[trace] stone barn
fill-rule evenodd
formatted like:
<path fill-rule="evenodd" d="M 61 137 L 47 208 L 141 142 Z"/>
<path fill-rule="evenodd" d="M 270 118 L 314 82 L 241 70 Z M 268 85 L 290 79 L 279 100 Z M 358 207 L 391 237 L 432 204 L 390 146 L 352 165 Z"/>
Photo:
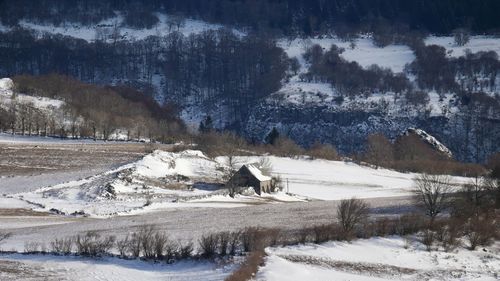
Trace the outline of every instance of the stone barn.
<path fill-rule="evenodd" d="M 233 176 L 229 181 L 228 184 L 233 184 L 239 187 L 253 187 L 256 193 L 260 195 L 262 192 L 267 193 L 271 193 L 272 183 L 272 178 L 263 174 L 261 170 L 252 164 L 248 164 L 242 166 Z"/>

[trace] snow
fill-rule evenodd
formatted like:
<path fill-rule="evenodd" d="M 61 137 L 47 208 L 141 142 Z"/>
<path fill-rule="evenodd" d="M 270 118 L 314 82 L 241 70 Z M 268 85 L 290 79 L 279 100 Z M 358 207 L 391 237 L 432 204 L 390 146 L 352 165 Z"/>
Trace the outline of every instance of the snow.
<path fill-rule="evenodd" d="M 169 265 L 162 263 L 157 263 L 134 260 L 125 260 L 109 257 L 94 259 L 79 257 L 64 257 L 48 255 L 25 255 L 14 254 L 10 255 L 0 255 L 0 264 L 4 261 L 15 262 L 19 262 L 22 266 L 26 279 L 16 276 L 16 280 L 30 280 L 34 276 L 50 276 L 49 280 L 75 280 L 76 275 L 78 280 L 105 280 L 109 281 L 118 280 L 123 281 L 132 280 L 142 280 L 146 281 L 151 280 L 224 280 L 235 268 L 234 264 L 225 265 L 207 261 L 184 261 Z M 3 280 L 2 276 L 9 276 L 9 271 L 0 273 L 0 279 Z"/>
<path fill-rule="evenodd" d="M 498 244 L 484 250 L 470 251 L 463 248 L 458 248 L 452 252 L 435 251 L 431 252 L 426 251 L 424 246 L 419 241 L 412 241 L 409 246 L 404 238 L 396 237 L 357 240 L 351 243 L 345 242 L 329 242 L 319 245 L 313 244 L 265 249 L 269 256 L 266 261 L 266 265 L 260 269 L 257 280 L 322 280 L 326 277 L 330 280 L 364 280 L 409 279 L 413 280 L 423 276 L 432 280 L 497 280 L 500 266 L 500 254 Z M 295 257 L 294 262 L 286 257 Z M 346 263 L 355 267 L 347 267 Z M 377 269 L 371 271 L 367 268 Z"/>
<path fill-rule="evenodd" d="M 420 137 L 423 140 L 429 144 L 434 148 L 451 158 L 452 157 L 452 153 L 445 145 L 440 142 L 434 137 L 423 130 L 421 129 L 413 128 L 409 128 L 406 133 L 406 134 L 411 133 L 413 133 Z"/>
<path fill-rule="evenodd" d="M 8 196 L 39 206 L 34 209 L 48 211 L 54 209 L 68 214 L 83 212 L 87 215 L 98 217 L 105 217 L 136 214 L 166 209 L 204 207 L 227 208 L 257 204 L 291 202 L 299 202 L 307 199 L 326 200 L 339 200 L 353 197 L 364 198 L 373 198 L 407 196 L 413 193 L 413 179 L 417 174 L 407 174 L 385 169 L 375 169 L 348 162 L 265 156 L 272 165 L 272 176 L 281 176 L 286 193 L 280 192 L 261 196 L 246 193 L 232 198 L 223 187 L 225 171 L 229 170 L 226 157 L 209 158 L 200 151 L 188 150 L 175 153 L 157 150 L 137 161 L 106 172 L 82 179 L 22 192 L 12 193 Z M 258 162 L 262 158 L 255 156 L 235 157 L 237 165 L 249 165 L 251 171 L 263 181 L 271 178 L 263 175 L 258 169 L 251 165 Z M 467 178 L 454 177 L 453 182 L 457 185 L 468 181 Z"/>
<path fill-rule="evenodd" d="M 44 97 L 39 97 L 31 96 L 19 93 L 16 93 L 14 100 L 19 103 L 28 104 L 32 104 L 36 108 L 44 110 L 52 110 L 60 108 L 64 103 L 63 101 Z M 12 102 L 14 82 L 9 78 L 2 78 L 0 81 L 0 106 L 8 106 Z"/>
<path fill-rule="evenodd" d="M 252 164 L 247 164 L 249 165 L 245 165 L 251 173 L 254 176 L 260 181 L 270 181 L 271 179 L 271 177 L 264 175 L 263 175 L 261 170 L 254 165 Z"/>
<path fill-rule="evenodd" d="M 156 25 L 149 29 L 144 28 L 142 29 L 131 28 L 124 26 L 124 19 L 122 15 L 117 15 L 114 17 L 104 20 L 97 24 L 87 26 L 74 23 L 66 23 L 56 26 L 49 24 L 35 23 L 24 20 L 19 21 L 19 25 L 24 28 L 33 30 L 40 33 L 59 34 L 76 38 L 82 39 L 88 42 L 94 42 L 98 36 L 104 36 L 107 41 L 111 40 L 113 32 L 118 31 L 119 33 L 118 40 L 141 40 L 151 36 L 164 36 L 173 32 L 179 32 L 186 36 L 193 34 L 198 34 L 210 30 L 217 30 L 224 27 L 219 24 L 210 24 L 203 21 L 186 18 L 183 23 L 179 28 L 169 25 L 169 15 L 159 13 L 157 14 L 159 21 Z M 233 32 L 239 36 L 245 35 L 241 31 L 233 30 Z M 3 30 L 9 30 L 4 27 Z"/>
<path fill-rule="evenodd" d="M 462 56 L 466 54 L 466 50 L 470 50 L 473 54 L 481 51 L 494 51 L 500 55 L 500 38 L 493 37 L 489 36 L 471 36 L 470 41 L 463 46 L 459 46 L 454 42 L 454 38 L 450 36 L 444 37 L 432 36 L 428 36 L 424 41 L 426 45 L 436 45 L 444 47 L 447 51 L 447 55 L 450 57 L 458 57 Z"/>
<path fill-rule="evenodd" d="M 336 37 L 330 38 L 319 38 L 297 39 L 290 40 L 282 39 L 278 43 L 285 51 L 289 57 L 297 57 L 301 61 L 300 57 L 305 51 L 307 46 L 311 46 L 315 44 L 320 45 L 326 52 L 333 45 L 340 47 L 345 49 L 341 56 L 348 61 L 352 61 L 356 62 L 365 68 L 375 64 L 383 68 L 388 68 L 397 73 L 403 72 L 405 65 L 412 62 L 415 58 L 413 52 L 408 46 L 402 45 L 389 45 L 381 48 L 374 45 L 372 38 L 369 36 L 362 36 L 354 40 L 355 47 L 351 49 L 351 43 Z"/>
<path fill-rule="evenodd" d="M 352 162 L 334 161 L 323 160 L 319 159 L 311 160 L 304 158 L 291 158 L 268 156 L 267 158 L 271 163 L 273 171 L 272 175 L 280 176 L 285 184 L 285 189 L 288 182 L 289 193 L 310 198 L 324 200 L 339 200 L 353 197 L 362 198 L 367 198 L 390 197 L 411 195 L 414 187 L 413 178 L 418 174 L 410 173 L 402 173 L 391 170 L 379 168 L 379 169 L 358 165 Z M 256 157 L 237 157 L 236 161 L 242 165 L 246 163 L 254 163 L 259 159 Z M 470 179 L 459 177 L 453 177 L 454 184 L 460 184 L 468 181 Z"/>

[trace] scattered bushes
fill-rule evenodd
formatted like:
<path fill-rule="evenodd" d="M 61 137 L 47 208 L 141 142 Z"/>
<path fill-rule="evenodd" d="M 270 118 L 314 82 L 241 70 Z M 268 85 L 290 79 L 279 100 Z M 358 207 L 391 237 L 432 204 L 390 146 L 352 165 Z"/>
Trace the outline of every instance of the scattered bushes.
<path fill-rule="evenodd" d="M 90 231 L 83 235 L 77 235 L 75 240 L 76 250 L 79 255 L 92 257 L 101 256 L 109 252 L 110 249 L 114 246 L 115 238 L 114 236 L 107 236 L 103 237 L 98 233 L 94 231 Z"/>
<path fill-rule="evenodd" d="M 219 238 L 216 234 L 210 234 L 208 235 L 203 235 L 199 241 L 199 244 L 201 252 L 201 256 L 202 256 L 206 258 L 213 258 L 217 253 L 218 248 Z"/>
<path fill-rule="evenodd" d="M 54 254 L 60 254 L 67 255 L 71 254 L 73 247 L 73 238 L 69 237 L 71 238 L 60 238 L 62 239 L 55 238 L 50 244 L 51 252 Z"/>

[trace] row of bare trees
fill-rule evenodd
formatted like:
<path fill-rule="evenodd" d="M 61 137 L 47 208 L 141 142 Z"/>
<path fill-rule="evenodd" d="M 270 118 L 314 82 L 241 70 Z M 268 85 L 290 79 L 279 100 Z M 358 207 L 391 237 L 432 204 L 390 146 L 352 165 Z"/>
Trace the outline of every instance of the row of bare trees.
<path fill-rule="evenodd" d="M 172 141 L 177 137 L 184 134 L 184 124 L 176 117 L 175 109 L 169 105 L 161 107 L 144 94 L 126 87 L 118 87 L 112 88 L 89 85 L 65 76 L 56 75 L 36 76 L 18 76 L 14 78 L 16 88 L 12 97 L 5 107 L 0 107 L 0 130 L 7 132 L 32 135 L 102 139 L 106 140 L 112 138 L 115 133 L 121 133 L 121 139 L 134 140 L 148 139 L 166 141 Z M 31 102 L 26 102 L 15 97 L 18 92 L 24 93 L 32 96 L 40 96 L 63 101 L 63 106 L 38 106 Z"/>

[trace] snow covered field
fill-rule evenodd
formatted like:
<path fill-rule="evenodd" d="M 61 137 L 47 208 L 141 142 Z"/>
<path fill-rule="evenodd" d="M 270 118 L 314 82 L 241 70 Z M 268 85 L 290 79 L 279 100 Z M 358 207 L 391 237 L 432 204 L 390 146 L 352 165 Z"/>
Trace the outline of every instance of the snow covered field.
<path fill-rule="evenodd" d="M 414 239 L 408 246 L 401 237 L 391 237 L 387 238 L 374 238 L 349 242 L 329 242 L 319 245 L 312 244 L 279 248 L 267 248 L 266 264 L 259 271 L 257 280 L 266 280 L 270 281 L 287 280 L 378 280 L 498 280 L 500 264 L 500 244 L 498 243 L 488 248 L 471 251 L 461 248 L 451 252 L 436 251 L 428 252 L 422 244 Z"/>
<path fill-rule="evenodd" d="M 354 40 L 354 48 L 352 48 L 351 43 L 340 39 L 336 37 L 330 38 L 319 38 L 297 39 L 291 40 L 283 39 L 279 41 L 279 46 L 283 48 L 289 57 L 297 57 L 302 64 L 303 62 L 302 55 L 308 47 L 318 43 L 326 52 L 334 45 L 345 50 L 340 56 L 349 61 L 354 61 L 366 68 L 374 64 L 384 68 L 390 68 L 394 73 L 403 72 L 405 65 L 412 62 L 415 58 L 413 52 L 408 46 L 400 45 L 390 45 L 382 48 L 375 46 L 372 39 L 368 36 L 362 36 Z"/>
<path fill-rule="evenodd" d="M 168 265 L 161 263 L 146 262 L 137 260 L 124 260 L 116 258 L 107 258 L 93 259 L 78 257 L 69 257 L 38 255 L 16 255 L 0 255 L 0 280 L 47 280 L 51 281 L 62 280 L 80 280 L 84 281 L 97 280 L 116 281 L 157 280 L 223 280 L 235 269 L 235 264 L 218 264 L 206 261 L 186 261 Z"/>
<path fill-rule="evenodd" d="M 136 214 L 172 208 L 203 207 L 237 207 L 256 204 L 287 202 L 300 202 L 307 198 L 314 200 L 339 200 L 353 197 L 364 198 L 411 196 L 415 174 L 406 174 L 384 169 L 375 169 L 355 164 L 350 162 L 285 158 L 272 156 L 258 157 L 236 157 L 237 165 L 256 163 L 264 157 L 272 164 L 272 175 L 280 176 L 283 180 L 284 192 L 259 196 L 249 193 L 231 198 L 223 187 L 225 173 L 229 168 L 225 157 L 210 159 L 200 151 L 188 150 L 176 153 L 157 150 L 138 161 L 86 178 L 10 195 L 13 205 L 17 202 L 28 202 L 33 204 L 35 210 L 45 211 L 56 210 L 65 214 L 82 214 L 101 217 Z M 455 184 L 465 183 L 468 179 L 456 177 L 452 179 Z"/>
<path fill-rule="evenodd" d="M 273 174 L 281 176 L 284 182 L 286 190 L 286 182 L 288 181 L 289 192 L 298 195 L 321 200 L 339 200 L 353 197 L 364 198 L 403 196 L 411 195 L 413 186 L 413 178 L 418 174 L 406 173 L 402 173 L 391 170 L 383 169 L 376 169 L 369 167 L 361 166 L 351 162 L 335 161 L 331 161 L 319 159 L 311 160 L 305 158 L 297 159 L 271 156 L 266 158 L 271 162 L 273 169 Z M 255 157 L 241 157 L 236 159 L 241 163 L 248 163 L 255 162 L 259 159 Z M 452 181 L 456 184 L 460 184 L 468 181 L 470 179 L 459 177 L 454 177 Z"/>
<path fill-rule="evenodd" d="M 453 37 L 449 36 L 442 37 L 434 36 L 430 36 L 425 39 L 425 45 L 436 45 L 444 47 L 447 51 L 448 57 L 457 57 L 464 56 L 467 50 L 471 51 L 472 53 L 476 53 L 482 51 L 493 51 L 500 55 L 500 38 L 497 38 L 489 36 L 471 36 L 470 41 L 463 46 L 458 46 L 455 42 Z"/>

